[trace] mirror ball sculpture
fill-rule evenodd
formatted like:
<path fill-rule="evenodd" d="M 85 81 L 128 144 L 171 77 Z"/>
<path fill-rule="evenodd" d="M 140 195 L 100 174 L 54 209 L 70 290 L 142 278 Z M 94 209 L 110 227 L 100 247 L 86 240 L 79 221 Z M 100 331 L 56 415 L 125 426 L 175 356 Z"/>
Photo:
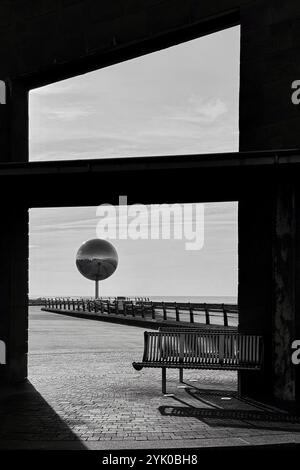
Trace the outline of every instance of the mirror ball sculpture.
<path fill-rule="evenodd" d="M 103 280 L 111 276 L 118 266 L 118 255 L 116 250 L 112 244 L 106 240 L 98 239 L 93 239 L 83 243 L 79 249 L 76 256 L 76 266 L 81 274 L 88 279 L 95 281 L 95 298 L 99 298 L 99 281 Z"/>

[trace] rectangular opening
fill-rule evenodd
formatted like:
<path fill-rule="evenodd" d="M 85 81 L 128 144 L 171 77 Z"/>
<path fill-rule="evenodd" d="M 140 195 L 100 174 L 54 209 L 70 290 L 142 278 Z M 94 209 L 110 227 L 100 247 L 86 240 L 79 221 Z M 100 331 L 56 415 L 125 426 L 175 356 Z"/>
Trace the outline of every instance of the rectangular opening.
<path fill-rule="evenodd" d="M 30 114 L 30 161 L 41 161 L 87 159 L 187 154 L 217 153 L 238 151 L 239 137 L 238 113 L 239 99 L 240 27 L 237 26 L 128 61 L 40 88 L 32 90 L 29 97 Z"/>
<path fill-rule="evenodd" d="M 161 428 L 161 417 L 152 399 L 161 397 L 161 375 L 159 369 L 149 369 L 142 374 L 132 367 L 133 362 L 141 359 L 143 354 L 144 330 L 155 332 L 154 321 L 167 326 L 191 327 L 190 305 L 202 304 L 202 309 L 194 308 L 193 327 L 208 327 L 203 303 L 207 303 L 212 328 L 224 327 L 222 304 L 233 305 L 235 312 L 228 312 L 229 326 L 237 327 L 237 283 L 238 265 L 237 202 L 165 205 L 141 205 L 119 206 L 36 208 L 30 210 L 30 252 L 29 361 L 29 380 L 69 430 L 64 432 L 64 439 L 101 439 L 127 431 L 124 439 L 130 441 L 143 432 L 151 442 L 158 434 L 161 441 L 173 430 L 172 422 L 164 420 Z M 108 278 L 100 282 L 100 297 L 97 310 L 89 305 L 90 300 L 94 306 L 94 282 L 82 276 L 76 266 L 76 255 L 83 242 L 106 235 L 119 254 L 117 270 Z M 237 371 L 209 371 L 205 370 L 205 386 L 228 396 L 237 390 Z M 177 395 L 184 386 L 178 384 L 178 371 L 171 368 L 168 372 L 168 391 Z M 203 385 L 197 369 L 184 370 L 184 382 L 197 388 Z M 40 298 L 55 298 L 57 303 L 42 311 Z M 177 431 L 177 443 L 185 441 L 185 427 Z M 167 306 L 167 321 L 165 321 L 162 302 Z M 56 424 L 52 423 L 50 431 L 56 433 Z M 113 302 L 116 297 L 118 304 L 118 313 Z M 111 311 L 106 307 L 111 300 Z M 154 424 L 159 431 L 152 432 Z M 158 208 L 161 217 L 157 220 Z"/>

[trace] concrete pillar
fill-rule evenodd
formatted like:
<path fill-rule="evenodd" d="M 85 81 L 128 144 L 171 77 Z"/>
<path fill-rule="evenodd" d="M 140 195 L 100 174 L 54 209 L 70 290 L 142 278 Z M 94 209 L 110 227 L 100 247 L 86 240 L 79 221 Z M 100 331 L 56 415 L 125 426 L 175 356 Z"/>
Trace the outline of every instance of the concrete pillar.
<path fill-rule="evenodd" d="M 6 365 L 0 365 L 0 383 L 4 382 L 8 382 L 12 383 L 21 381 L 25 379 L 27 375 L 27 332 L 28 328 L 27 319 L 28 259 L 28 209 L 22 205 L 22 201 L 16 201 L 14 204 L 4 208 L 1 212 L 2 225 L 0 237 L 0 250 L 1 254 L 0 273 L 0 339 L 6 343 Z"/>
<path fill-rule="evenodd" d="M 239 289 L 238 293 L 239 313 L 239 332 L 264 336 L 265 345 L 264 362 L 264 370 L 259 372 L 249 372 L 243 371 L 239 373 L 239 392 L 244 396 L 250 396 L 254 398 L 270 397 L 272 393 L 272 308 L 273 304 L 272 285 L 272 238 L 274 202 L 270 194 L 265 194 L 255 189 L 255 192 L 249 192 L 249 196 L 244 196 L 239 202 Z"/>
<path fill-rule="evenodd" d="M 291 345 L 296 336 L 295 325 L 296 327 L 295 290 L 296 286 L 295 269 L 296 265 L 295 252 L 296 247 L 295 243 L 296 237 L 296 219 L 297 215 L 296 211 L 295 186 L 292 175 L 278 172 L 278 176 L 276 196 L 276 210 L 275 229 L 273 249 L 274 287 L 274 305 L 272 321 L 273 341 L 272 347 L 273 353 L 273 391 L 274 397 L 280 400 L 291 401 L 296 399 L 295 367 L 292 363 L 291 358 L 292 353 Z"/>
<path fill-rule="evenodd" d="M 28 210 L 24 196 L 26 189 L 19 186 L 17 181 L 6 180 L 6 186 L 2 183 L 0 187 L 1 205 L 1 219 L 0 244 L 1 261 L 0 266 L 0 341 L 4 341 L 6 348 L 6 364 L 0 364 L 0 384 L 20 382 L 27 377 L 27 319 L 28 315 L 27 308 L 28 278 Z M 3 100 L 3 91 L 0 95 L 0 162 L 28 161 L 28 116 L 27 93 L 20 83 L 6 81 L 5 100 Z"/>
<path fill-rule="evenodd" d="M 264 335 L 265 343 L 264 372 L 257 374 L 239 373 L 240 393 L 254 397 L 265 396 L 287 401 L 300 400 L 299 387 L 299 371 L 291 362 L 291 341 L 299 338 L 300 310 L 298 287 L 300 279 L 299 232 L 300 222 L 299 197 L 293 169 L 289 171 L 280 167 L 270 173 L 258 188 L 256 184 L 251 192 L 241 200 L 239 212 L 239 281 L 240 331 L 251 331 Z M 299 109 L 291 102 L 291 83 L 300 77 L 299 63 L 295 59 L 300 48 L 300 39 L 298 26 L 300 15 L 300 3 L 295 1 L 264 0 L 250 3 L 241 9 L 240 146 L 240 151 L 299 148 L 299 136 L 300 116 Z"/>
<path fill-rule="evenodd" d="M 296 368 L 291 361 L 291 343 L 297 338 L 296 291 L 296 252 L 297 222 L 299 212 L 296 209 L 296 201 L 295 184 L 291 175 L 279 170 L 273 172 L 270 178 L 274 183 L 264 191 L 256 189 L 254 197 L 244 198 L 239 202 L 239 300 L 240 322 L 239 328 L 241 332 L 263 335 L 265 344 L 263 370 L 259 373 L 247 372 L 239 372 L 239 388 L 242 395 L 255 398 L 276 399 L 287 401 L 293 401 L 297 399 L 298 395 L 296 384 Z"/>
<path fill-rule="evenodd" d="M 294 287 L 295 303 L 295 310 L 294 331 L 293 340 L 300 340 L 300 190 L 295 182 L 295 210 L 296 214 L 295 227 L 295 245 L 294 249 L 295 259 L 294 267 L 295 271 L 295 283 Z M 300 402 L 300 364 L 298 365 L 294 365 L 295 385 L 295 398 L 297 402 Z"/>

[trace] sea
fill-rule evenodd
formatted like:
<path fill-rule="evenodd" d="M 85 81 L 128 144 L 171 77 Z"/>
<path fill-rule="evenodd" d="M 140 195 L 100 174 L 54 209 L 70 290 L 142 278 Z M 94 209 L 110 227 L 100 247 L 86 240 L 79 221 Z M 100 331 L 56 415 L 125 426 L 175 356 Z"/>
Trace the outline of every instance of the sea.
<path fill-rule="evenodd" d="M 177 296 L 173 295 L 167 296 L 160 295 L 162 296 L 141 296 L 129 295 L 127 296 L 122 296 L 130 299 L 134 299 L 147 300 L 155 302 L 163 302 L 192 303 L 207 303 L 230 304 L 237 305 L 237 296 Z M 60 295 L 56 297 L 61 297 L 78 298 L 78 296 L 74 295 L 68 295 L 64 296 Z M 31 299 L 36 299 L 40 296 L 32 296 Z M 83 296 L 79 298 L 90 298 L 91 297 Z M 55 297 L 57 296 L 44 296 L 47 297 Z M 39 297 L 44 297 L 43 295 Z"/>
<path fill-rule="evenodd" d="M 166 302 L 189 303 L 213 303 L 237 304 L 237 297 L 233 296 L 148 296 L 149 300 L 154 302 L 158 302 L 162 301 Z M 144 296 L 140 298 L 145 298 Z"/>

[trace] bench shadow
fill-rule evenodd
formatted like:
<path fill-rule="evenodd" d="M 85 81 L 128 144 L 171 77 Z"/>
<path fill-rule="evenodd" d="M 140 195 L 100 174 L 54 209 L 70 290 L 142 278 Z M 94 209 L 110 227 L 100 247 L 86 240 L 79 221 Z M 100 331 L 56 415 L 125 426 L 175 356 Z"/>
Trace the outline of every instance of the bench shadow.
<path fill-rule="evenodd" d="M 158 408 L 161 415 L 175 417 L 188 417 L 196 419 L 206 423 L 211 427 L 222 427 L 255 429 L 291 432 L 300 432 L 300 413 L 295 414 L 266 409 L 263 404 L 253 404 L 248 400 L 244 400 L 239 397 L 237 392 L 228 390 L 200 389 L 187 384 L 190 387 L 185 390 L 188 396 L 201 403 L 200 407 L 193 405 L 174 395 L 172 398 L 181 404 L 178 406 L 165 405 Z M 229 397 L 235 399 L 235 406 L 229 402 L 220 407 L 220 402 L 214 404 L 214 397 L 216 400 L 221 397 Z"/>
<path fill-rule="evenodd" d="M 45 400 L 29 381 L 19 385 L 1 390 L 0 397 L 0 449 L 42 449 L 44 448 L 51 449 L 62 448 L 60 449 L 83 450 L 87 449 L 84 445 L 68 426 Z"/>
<path fill-rule="evenodd" d="M 172 417 L 188 417 L 200 420 L 212 427 L 231 427 L 253 429 L 260 429 L 278 431 L 285 431 L 300 432 L 300 417 L 298 417 L 298 422 L 293 421 L 291 422 L 286 421 L 286 415 L 279 415 L 274 413 L 271 417 L 269 413 L 261 412 L 254 412 L 250 410 L 246 411 L 234 410 L 206 409 L 197 408 L 189 406 L 171 406 L 165 405 L 158 408 L 161 415 Z"/>

